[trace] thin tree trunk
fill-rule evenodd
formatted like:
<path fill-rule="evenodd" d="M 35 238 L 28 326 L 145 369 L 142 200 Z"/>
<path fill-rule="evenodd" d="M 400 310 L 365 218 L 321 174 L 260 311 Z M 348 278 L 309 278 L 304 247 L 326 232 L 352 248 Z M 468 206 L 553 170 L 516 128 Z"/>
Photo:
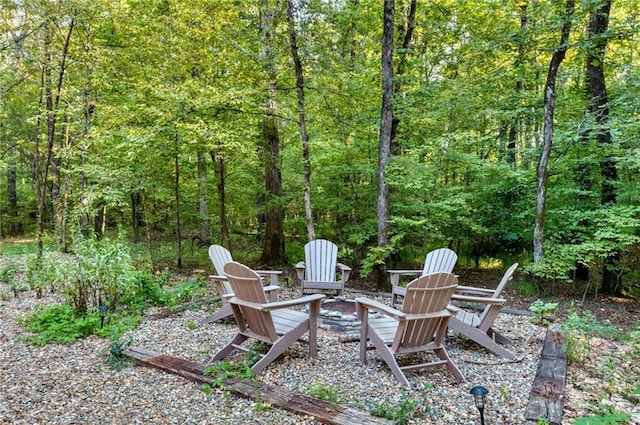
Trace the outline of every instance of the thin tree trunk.
<path fill-rule="evenodd" d="M 211 240 L 211 233 L 209 223 L 209 213 L 207 191 L 207 184 L 208 178 L 204 152 L 198 151 L 197 156 L 198 183 L 199 223 L 199 229 L 198 236 L 201 242 L 205 244 L 209 244 Z"/>
<path fill-rule="evenodd" d="M 535 225 L 533 235 L 533 240 L 534 262 L 538 262 L 542 260 L 544 253 L 543 245 L 544 241 L 544 227 L 546 196 L 548 172 L 547 167 L 552 147 L 553 133 L 553 124 L 555 104 L 555 88 L 558 70 L 565 57 L 568 47 L 571 24 L 571 18 L 573 14 L 575 4 L 575 0 L 567 0 L 565 8 L 565 14 L 562 29 L 560 43 L 553 53 L 550 63 L 544 90 L 544 124 L 543 143 L 541 153 L 537 167 L 537 187 L 536 208 Z"/>
<path fill-rule="evenodd" d="M 276 72 L 274 54 L 272 49 L 275 13 L 269 4 L 269 0 L 262 0 L 260 14 L 260 30 L 263 47 L 263 54 L 265 68 L 267 75 L 267 97 L 265 103 L 265 115 L 262 122 L 262 156 L 265 168 L 265 223 L 263 249 L 261 260 L 266 265 L 286 264 L 284 233 L 284 210 L 280 202 L 282 191 L 281 162 L 279 137 L 276 117 L 277 113 L 276 98 Z"/>
<path fill-rule="evenodd" d="M 71 37 L 74 29 L 75 19 L 75 14 L 70 22 L 63 46 L 60 61 L 55 88 L 55 92 L 50 94 L 47 98 L 47 137 L 49 145 L 55 147 L 55 135 L 60 101 L 61 97 L 68 52 L 70 48 Z M 60 172 L 61 160 L 56 154 L 53 148 L 50 164 L 52 176 L 51 189 L 51 198 L 53 226 L 61 232 L 61 236 L 64 232 L 64 229 L 60 229 L 63 219 L 61 210 L 63 209 L 61 197 L 61 177 Z M 60 241 L 64 248 L 65 242 L 61 238 Z"/>
<path fill-rule="evenodd" d="M 315 240 L 315 236 L 311 198 L 311 173 L 309 145 L 309 141 L 306 123 L 306 118 L 304 96 L 305 96 L 304 87 L 304 74 L 301 60 L 299 56 L 295 26 L 294 11 L 294 6 L 292 0 L 287 0 L 287 15 L 289 27 L 290 44 L 294 66 L 296 81 L 296 86 L 298 105 L 299 124 L 302 142 L 304 177 L 304 202 L 305 216 L 308 238 L 309 242 Z"/>
<path fill-rule="evenodd" d="M 22 233 L 22 225 L 19 219 L 17 184 L 15 158 L 15 147 L 10 147 L 9 162 L 7 169 L 7 185 L 8 207 L 7 213 L 8 219 L 8 234 L 11 236 L 16 236 Z M 0 227 L 0 235 L 3 233 Z"/>
<path fill-rule="evenodd" d="M 395 79 L 393 91 L 393 95 L 399 95 L 402 91 L 402 86 L 401 79 L 405 72 L 405 69 L 412 41 L 412 37 L 415 26 L 415 19 L 417 8 L 417 0 L 411 0 L 408 14 L 405 23 L 400 29 L 402 31 L 400 34 L 402 41 L 401 53 L 398 58 L 395 76 L 391 77 Z M 400 120 L 398 116 L 392 111 L 392 122 L 390 140 L 390 149 L 393 154 L 399 154 L 399 147 L 395 141 Z"/>
<path fill-rule="evenodd" d="M 178 134 L 176 130 L 174 137 L 175 146 L 174 161 L 174 169 L 175 173 L 174 186 L 175 211 L 176 225 L 177 258 L 177 263 L 176 265 L 179 270 L 182 269 L 182 243 L 180 213 L 180 204 L 179 187 L 180 179 L 179 156 L 179 143 Z"/>
<path fill-rule="evenodd" d="M 219 210 L 220 232 L 220 236 L 219 243 L 231 250 L 230 244 L 229 233 L 226 212 L 226 163 L 223 155 L 222 154 L 222 148 L 220 145 L 218 149 L 219 152 L 217 156 L 214 152 L 210 152 L 211 159 L 215 166 L 216 173 L 218 176 L 218 182 L 217 186 L 218 192 Z"/>
<path fill-rule="evenodd" d="M 591 10 L 587 33 L 590 44 L 585 67 L 587 95 L 589 102 L 589 111 L 594 117 L 595 125 L 591 131 L 602 152 L 602 157 L 599 164 L 602 178 L 601 189 L 601 205 L 612 205 L 617 203 L 616 184 L 618 180 L 617 163 L 610 150 L 612 139 L 609 124 L 609 107 L 604 68 L 605 53 L 608 41 L 607 33 L 612 0 L 606 0 L 599 3 L 598 7 Z M 611 256 L 606 257 L 603 266 L 601 292 L 605 294 L 617 294 L 622 290 L 615 269 L 620 258 L 620 253 L 617 249 Z"/>
<path fill-rule="evenodd" d="M 526 35 L 528 23 L 528 1 L 520 2 L 520 35 L 518 45 L 518 53 L 515 65 L 515 68 L 518 75 L 515 85 L 515 91 L 518 101 L 523 88 L 522 76 L 526 54 Z M 517 112 L 511 120 L 509 127 L 508 140 L 506 151 L 507 162 L 513 166 L 516 162 L 516 154 L 518 131 L 521 119 Z"/>
<path fill-rule="evenodd" d="M 384 0 L 384 18 L 382 44 L 382 98 L 378 158 L 377 181 L 378 185 L 377 206 L 378 232 L 378 247 L 385 247 L 389 242 L 389 210 L 388 189 L 385 170 L 391 156 L 391 142 L 393 114 L 393 48 L 395 0 Z M 384 264 L 382 264 L 376 268 L 378 290 L 388 291 L 390 286 Z"/>

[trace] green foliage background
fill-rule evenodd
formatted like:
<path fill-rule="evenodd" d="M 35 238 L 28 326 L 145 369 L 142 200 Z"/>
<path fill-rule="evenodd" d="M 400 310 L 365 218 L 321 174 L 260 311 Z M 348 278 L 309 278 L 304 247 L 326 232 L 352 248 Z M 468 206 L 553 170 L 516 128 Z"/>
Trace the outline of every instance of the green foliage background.
<path fill-rule="evenodd" d="M 226 211 L 234 253 L 248 262 L 257 259 L 262 236 L 264 173 L 258 148 L 265 93 L 258 28 L 260 1 L 209 0 L 23 1 L 2 0 L 0 27 L 0 174 L 16 173 L 18 206 L 10 206 L 8 186 L 0 186 L 0 236 L 33 235 L 37 208 L 33 176 L 34 154 L 43 155 L 44 119 L 41 88 L 43 64 L 48 63 L 54 76 L 59 71 L 63 39 L 74 21 L 62 87 L 55 150 L 64 190 L 63 214 L 71 230 L 63 235 L 51 224 L 51 240 L 78 237 L 87 222 L 106 211 L 106 230 L 133 228 L 132 198 L 140 195 L 144 227 L 141 237 L 151 243 L 175 238 L 175 164 L 179 166 L 180 217 L 185 242 L 200 226 L 197 154 L 204 154 L 207 176 L 205 192 L 213 243 L 220 239 L 220 209 L 215 159 L 226 161 Z M 440 0 L 419 4 L 413 43 L 406 53 L 405 70 L 397 79 L 403 94 L 395 99 L 395 112 L 399 122 L 395 152 L 387 171 L 390 186 L 392 246 L 376 252 L 376 176 L 380 94 L 381 5 L 375 1 L 339 1 L 300 0 L 297 30 L 306 81 L 305 92 L 312 167 L 312 200 L 317 236 L 339 242 L 344 261 L 366 272 L 376 263 L 418 265 L 429 248 L 452 245 L 468 266 L 478 265 L 486 256 L 526 262 L 530 256 L 536 192 L 535 171 L 542 130 L 542 89 L 550 56 L 558 38 L 562 2 L 533 1 Z M 578 263 L 596 272 L 613 252 L 622 252 L 617 269 L 624 282 L 638 282 L 640 204 L 638 195 L 640 70 L 637 53 L 639 0 L 613 2 L 605 67 L 610 105 L 610 128 L 614 139 L 609 152 L 618 161 L 617 205 L 600 206 L 599 162 L 606 152 L 581 134 L 595 124 L 586 111 L 584 63 L 588 46 L 583 30 L 589 11 L 599 0 L 588 0 L 577 5 L 569 52 L 559 74 L 555 132 L 548 191 L 545 260 L 530 269 L 545 277 L 568 279 Z M 294 81 L 283 2 L 268 1 L 277 13 L 274 39 L 284 195 L 276 201 L 285 208 L 286 250 L 292 264 L 299 260 L 306 237 L 302 192 L 302 156 Z M 185 252 L 186 266 L 202 265 L 206 258 L 199 246 Z M 398 29 L 405 23 L 408 1 L 397 1 Z M 150 253 L 154 260 L 176 256 L 157 245 Z M 47 30 L 54 34 L 48 57 L 44 36 Z M 515 140 L 508 140 L 508 126 L 516 126 Z"/>

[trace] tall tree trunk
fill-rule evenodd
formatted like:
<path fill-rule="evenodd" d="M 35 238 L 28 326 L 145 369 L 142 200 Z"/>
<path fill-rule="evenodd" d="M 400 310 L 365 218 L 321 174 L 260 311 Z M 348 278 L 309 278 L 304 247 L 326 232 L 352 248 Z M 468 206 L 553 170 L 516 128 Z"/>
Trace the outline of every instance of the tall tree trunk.
<path fill-rule="evenodd" d="M 262 152 L 261 156 L 264 162 L 265 170 L 265 223 L 263 249 L 261 260 L 266 265 L 286 264 L 284 233 L 284 209 L 281 204 L 282 188 L 280 144 L 276 117 L 277 113 L 276 94 L 276 72 L 274 54 L 272 49 L 275 13 L 268 0 L 262 0 L 260 14 L 260 30 L 263 47 L 263 54 L 265 68 L 267 75 L 267 95 L 265 107 L 265 115 L 262 121 Z"/>
<path fill-rule="evenodd" d="M 16 236 L 22 233 L 22 225 L 19 219 L 17 183 L 16 175 L 15 154 L 15 148 L 13 145 L 10 149 L 9 158 L 9 163 L 7 167 L 7 185 L 8 207 L 7 211 L 8 223 L 8 236 Z M 0 235 L 2 234 L 2 230 L 0 227 Z"/>
<path fill-rule="evenodd" d="M 396 71 L 392 78 L 395 78 L 393 89 L 393 94 L 397 96 L 402 93 L 402 86 L 401 79 L 405 72 L 406 65 L 412 41 L 412 38 L 415 27 L 415 19 L 417 7 L 417 0 L 411 0 L 408 13 L 403 25 L 400 28 L 399 36 L 402 40 L 401 53 L 398 58 Z M 400 123 L 400 118 L 392 111 L 392 120 L 390 140 L 390 149 L 393 154 L 399 154 L 399 147 L 396 141 L 397 130 Z"/>
<path fill-rule="evenodd" d="M 536 208 L 535 225 L 533 235 L 533 240 L 534 262 L 538 262 L 542 260 L 544 253 L 543 245 L 544 241 L 544 227 L 546 196 L 548 172 L 547 167 L 552 147 L 553 133 L 553 126 L 555 103 L 555 88 L 557 76 L 560 65 L 564 59 L 568 48 L 571 25 L 571 20 L 574 10 L 575 4 L 575 0 L 567 0 L 565 8 L 565 12 L 559 45 L 554 51 L 551 59 L 544 89 L 544 124 L 543 143 L 540 156 L 537 167 L 537 187 Z"/>
<path fill-rule="evenodd" d="M 587 55 L 585 68 L 586 78 L 586 89 L 589 102 L 589 112 L 594 116 L 594 126 L 591 132 L 602 152 L 602 157 L 599 164 L 602 178 L 600 199 L 602 205 L 612 205 L 617 202 L 616 185 L 618 178 L 616 158 L 611 154 L 610 147 L 612 142 L 611 133 L 608 122 L 609 118 L 609 109 L 604 70 L 605 53 L 608 41 L 607 33 L 612 0 L 605 0 L 598 3 L 590 12 L 590 17 L 587 29 L 587 34 L 589 42 L 589 50 Z M 621 290 L 615 269 L 620 258 L 620 252 L 616 250 L 611 256 L 606 257 L 603 266 L 601 292 L 607 294 L 618 294 Z"/>
<path fill-rule="evenodd" d="M 219 211 L 220 233 L 219 243 L 231 250 L 230 244 L 229 233 L 226 212 L 226 163 L 222 151 L 222 147 L 219 145 L 217 156 L 214 152 L 210 152 L 211 159 L 215 166 L 215 171 L 218 177 L 218 182 L 217 186 L 218 192 Z"/>
<path fill-rule="evenodd" d="M 42 69 L 41 91 L 43 89 L 46 114 L 47 150 L 42 169 L 37 167 L 36 176 L 38 199 L 38 256 L 42 256 L 42 250 L 46 208 L 46 187 L 49 169 L 54 161 L 54 147 L 57 116 L 66 67 L 66 61 L 75 22 L 75 14 L 70 21 L 64 43 L 57 75 L 57 82 L 54 88 L 52 73 L 52 23 L 47 21 L 44 25 L 44 44 L 45 50 Z M 36 152 L 35 161 L 38 162 L 39 154 L 39 144 L 36 142 Z M 52 199 L 52 204 L 57 206 L 60 199 Z M 53 213 L 58 213 L 56 208 Z"/>
<path fill-rule="evenodd" d="M 182 269 L 182 238 L 181 231 L 180 208 L 181 208 L 179 192 L 180 177 L 179 158 L 179 137 L 176 129 L 174 137 L 175 146 L 174 161 L 174 169 L 175 173 L 174 186 L 175 211 L 176 225 L 177 261 L 176 265 L 178 269 Z"/>
<path fill-rule="evenodd" d="M 518 100 L 519 101 L 523 86 L 523 73 L 526 54 L 526 35 L 528 23 L 528 1 L 524 1 L 519 4 L 520 14 L 520 35 L 518 45 L 518 53 L 515 65 L 515 68 L 518 75 L 515 85 L 515 93 Z M 512 118 L 509 125 L 508 140 L 506 151 L 507 162 L 513 166 L 516 162 L 516 154 L 518 131 L 520 123 L 520 117 L 517 111 Z"/>
<path fill-rule="evenodd" d="M 382 47 L 382 98 L 378 157 L 377 181 L 378 185 L 377 206 L 378 234 L 378 247 L 385 247 L 389 242 L 389 212 L 388 187 L 386 181 L 386 167 L 390 159 L 391 151 L 391 142 L 393 114 L 393 48 L 395 0 L 384 0 L 384 9 Z M 378 290 L 388 291 L 390 286 L 384 264 L 380 264 L 376 269 L 376 277 Z"/>
<path fill-rule="evenodd" d="M 88 99 L 89 95 L 89 83 L 85 83 L 83 90 L 84 109 L 83 111 L 84 115 L 83 124 L 83 139 L 86 139 L 89 133 L 90 119 L 94 110 L 94 105 L 90 103 Z M 81 149 L 81 154 L 80 161 L 82 170 L 81 173 L 80 189 L 82 196 L 85 196 L 87 189 L 87 176 L 84 165 L 87 163 L 86 144 L 83 143 Z M 90 232 L 89 223 L 89 214 L 83 201 L 83 205 L 79 220 L 80 231 L 83 236 L 88 237 Z M 137 234 L 135 230 L 133 234 Z"/>
<path fill-rule="evenodd" d="M 308 238 L 309 242 L 315 240 L 315 236 L 311 198 L 311 169 L 310 162 L 309 141 L 306 123 L 306 118 L 304 96 L 305 96 L 304 87 L 304 74 L 301 60 L 299 56 L 295 26 L 294 11 L 293 0 L 287 0 L 287 16 L 289 28 L 290 44 L 296 79 L 296 86 L 298 105 L 299 124 L 302 142 L 304 177 L 304 202 L 305 216 Z"/>
<path fill-rule="evenodd" d="M 141 208 L 142 197 L 139 191 L 135 191 L 130 194 L 132 214 L 131 217 L 132 222 L 133 242 L 137 244 L 140 240 L 140 226 L 143 218 Z"/>
<path fill-rule="evenodd" d="M 204 152 L 198 150 L 197 155 L 198 185 L 199 220 L 199 228 L 198 237 L 201 242 L 208 245 L 211 240 L 211 233 L 209 223 L 209 216 L 207 184 L 208 178 Z"/>

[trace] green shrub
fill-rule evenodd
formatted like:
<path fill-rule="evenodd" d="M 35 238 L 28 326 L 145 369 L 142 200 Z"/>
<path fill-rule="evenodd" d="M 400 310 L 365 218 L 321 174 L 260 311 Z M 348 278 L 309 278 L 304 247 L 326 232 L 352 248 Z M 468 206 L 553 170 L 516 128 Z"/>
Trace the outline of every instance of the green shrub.
<path fill-rule="evenodd" d="M 32 345 L 45 345 L 51 343 L 70 343 L 87 336 L 94 334 L 105 336 L 115 333 L 120 333 L 134 328 L 142 321 L 140 316 L 130 316 L 122 317 L 117 320 L 109 321 L 105 327 L 100 328 L 101 322 L 100 314 L 97 310 L 93 310 L 84 316 L 78 316 L 72 306 L 64 304 L 40 309 L 17 319 L 17 322 L 36 334 L 28 340 Z"/>

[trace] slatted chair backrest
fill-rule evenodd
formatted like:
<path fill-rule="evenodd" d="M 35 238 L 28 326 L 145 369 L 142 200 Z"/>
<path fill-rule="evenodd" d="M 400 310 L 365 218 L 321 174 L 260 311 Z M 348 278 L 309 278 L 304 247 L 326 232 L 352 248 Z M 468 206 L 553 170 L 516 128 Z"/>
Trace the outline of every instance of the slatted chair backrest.
<path fill-rule="evenodd" d="M 451 273 L 456 264 L 458 257 L 454 251 L 448 248 L 439 248 L 428 253 L 426 257 L 422 274 L 424 275 L 436 272 L 444 272 Z"/>
<path fill-rule="evenodd" d="M 229 262 L 233 261 L 230 251 L 224 247 L 220 245 L 211 245 L 209 248 L 209 256 L 218 276 L 224 276 L 224 266 Z M 231 294 L 232 290 L 230 284 L 226 281 L 222 281 L 221 283 L 225 293 L 220 295 L 224 295 Z"/>
<path fill-rule="evenodd" d="M 486 328 L 490 327 L 498 313 L 499 309 L 491 308 L 494 307 L 490 304 L 488 304 L 480 315 L 480 328 L 486 331 Z M 501 297 L 501 294 L 507 284 L 512 278 L 515 271 L 518 266 L 518 263 L 514 263 L 504 274 L 499 284 L 496 288 L 494 292 L 491 296 L 491 298 L 496 299 Z M 485 326 L 482 325 L 486 323 Z"/>
<path fill-rule="evenodd" d="M 333 243 L 324 239 L 318 239 L 308 242 L 305 246 L 305 280 L 317 282 L 336 282 L 336 271 L 338 247 Z"/>
<path fill-rule="evenodd" d="M 253 338 L 269 343 L 273 343 L 278 338 L 272 318 L 271 313 L 260 308 L 259 305 L 268 303 L 262 284 L 260 276 L 254 271 L 248 267 L 240 263 L 232 261 L 228 263 L 224 266 L 224 273 L 231 285 L 235 297 L 240 300 L 249 302 L 254 304 L 254 306 L 246 305 L 234 305 L 234 315 L 241 332 L 249 335 Z M 235 307 L 238 307 L 241 314 L 239 318 Z"/>
<path fill-rule="evenodd" d="M 422 276 L 409 283 L 402 308 L 403 312 L 411 315 L 412 319 L 400 325 L 393 344 L 392 349 L 420 347 L 433 342 L 440 344 L 446 335 L 447 323 L 452 314 L 446 309 L 457 286 L 458 278 L 451 273 L 437 272 Z M 415 317 L 422 315 L 426 317 Z"/>

